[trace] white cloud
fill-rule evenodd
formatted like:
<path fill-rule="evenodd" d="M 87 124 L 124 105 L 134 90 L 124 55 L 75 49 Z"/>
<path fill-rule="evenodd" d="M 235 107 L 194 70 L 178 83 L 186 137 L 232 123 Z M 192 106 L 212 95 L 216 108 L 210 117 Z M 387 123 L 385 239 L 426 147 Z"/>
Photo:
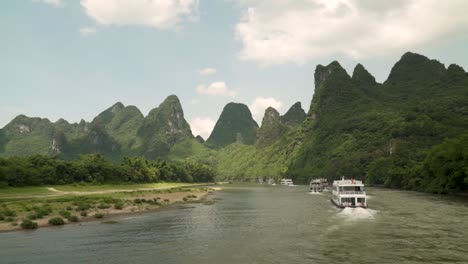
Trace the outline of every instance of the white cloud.
<path fill-rule="evenodd" d="M 198 10 L 198 0 L 81 0 L 80 2 L 87 15 L 99 24 L 106 25 L 126 25 L 147 26 L 156 28 L 161 30 L 165 30 L 177 28 L 181 21 L 185 19 L 193 20 L 196 18 Z"/>
<path fill-rule="evenodd" d="M 236 34 L 242 45 L 239 57 L 244 60 L 254 61 L 262 65 L 277 64 L 292 62 L 301 64 L 313 59 L 329 55 L 340 54 L 355 58 L 401 53 L 429 43 L 436 43 L 443 40 L 447 34 L 468 34 L 468 17 L 465 12 L 468 8 L 468 0 L 452 0 L 448 1 L 432 0 L 398 0 L 386 1 L 364 0 L 306 0 L 298 1 L 276 0 L 272 1 L 258 0 L 239 0 L 240 4 L 245 10 L 244 15 L 236 26 Z"/>
<path fill-rule="evenodd" d="M 84 28 L 80 28 L 79 31 L 81 35 L 81 36 L 86 37 L 90 35 L 92 35 L 96 33 L 97 31 L 97 29 L 93 27 L 82 27 Z"/>
<path fill-rule="evenodd" d="M 192 132 L 194 136 L 200 135 L 201 136 L 206 140 L 208 138 L 212 131 L 215 125 L 215 123 L 211 118 L 207 117 L 199 117 L 192 119 L 190 122 Z"/>
<path fill-rule="evenodd" d="M 199 74 L 202 75 L 211 75 L 216 73 L 218 71 L 214 68 L 206 68 L 199 70 Z"/>
<path fill-rule="evenodd" d="M 257 121 L 261 121 L 263 117 L 265 111 L 268 107 L 272 107 L 276 109 L 277 110 L 281 109 L 281 108 L 283 104 L 281 101 L 276 99 L 272 97 L 256 97 L 249 107 L 251 111 L 253 116 Z"/>
<path fill-rule="evenodd" d="M 207 86 L 207 85 L 203 84 L 199 85 L 196 87 L 196 91 L 201 94 L 212 95 L 216 96 L 217 95 L 234 97 L 237 95 L 237 91 L 233 90 L 234 89 L 229 89 L 225 82 L 219 81 L 218 82 L 214 82 Z"/>
<path fill-rule="evenodd" d="M 64 2 L 63 4 L 62 0 L 33 0 L 33 2 L 39 3 L 43 3 L 48 4 L 55 7 L 60 7 L 64 6 Z"/>

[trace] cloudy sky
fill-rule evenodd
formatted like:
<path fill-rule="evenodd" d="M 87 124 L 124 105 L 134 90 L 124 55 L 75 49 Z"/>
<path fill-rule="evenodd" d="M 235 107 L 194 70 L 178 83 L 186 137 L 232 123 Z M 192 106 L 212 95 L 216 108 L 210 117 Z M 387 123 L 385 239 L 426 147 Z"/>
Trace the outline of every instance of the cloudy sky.
<path fill-rule="evenodd" d="M 447 64 L 455 63 L 468 69 L 468 0 L 400 0 L 386 1 L 364 0 L 89 0 L 12 0 L 0 2 L 0 128 L 5 125 L 18 114 L 46 117 L 53 121 L 61 117 L 75 123 L 82 118 L 88 121 L 118 100 L 127 105 L 136 105 L 145 115 L 171 94 L 177 94 L 182 102 L 186 117 L 195 133 L 207 137 L 225 104 L 233 101 L 247 104 L 259 123 L 266 107 L 273 106 L 282 114 L 295 102 L 301 101 L 307 112 L 314 90 L 314 66 L 337 60 L 350 72 L 359 61 L 380 81 L 385 81 L 392 66 L 405 51 L 418 52 Z"/>

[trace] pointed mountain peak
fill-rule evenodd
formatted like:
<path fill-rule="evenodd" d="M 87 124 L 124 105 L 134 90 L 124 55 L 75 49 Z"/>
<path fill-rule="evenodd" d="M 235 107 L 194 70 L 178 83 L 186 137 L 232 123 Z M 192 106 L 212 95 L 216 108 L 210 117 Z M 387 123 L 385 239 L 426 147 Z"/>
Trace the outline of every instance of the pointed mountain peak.
<path fill-rule="evenodd" d="M 303 122 L 306 118 L 306 114 L 304 110 L 301 105 L 301 102 L 296 102 L 296 103 L 292 105 L 288 111 L 281 117 L 283 123 L 290 126 L 294 126 L 299 124 Z"/>
<path fill-rule="evenodd" d="M 258 128 L 258 125 L 252 117 L 252 115 L 249 109 L 245 104 L 237 103 L 228 103 L 224 108 L 210 136 L 205 143 L 213 147 L 222 147 L 237 142 L 241 142 L 245 144 L 254 144 L 256 139 L 256 132 Z"/>
<path fill-rule="evenodd" d="M 374 77 L 367 71 L 363 65 L 359 63 L 355 66 L 352 77 L 352 80 L 360 84 L 375 84 L 376 82 L 375 77 Z"/>
<path fill-rule="evenodd" d="M 144 118 L 143 125 L 139 128 L 138 133 L 139 136 L 143 137 L 145 144 L 149 144 L 148 148 L 151 149 L 145 156 L 152 158 L 156 156 L 164 154 L 161 150 L 169 148 L 180 139 L 185 138 L 193 138 L 190 126 L 185 119 L 183 110 L 179 100 L 176 95 L 170 95 L 156 108 L 152 109 L 148 115 Z"/>
<path fill-rule="evenodd" d="M 66 120 L 62 118 L 59 119 L 54 123 L 57 124 L 69 125 L 70 123 Z"/>
<path fill-rule="evenodd" d="M 167 102 L 176 103 L 180 104 L 180 102 L 179 98 L 175 95 L 169 95 L 163 102 L 163 103 Z"/>
<path fill-rule="evenodd" d="M 350 80 L 350 76 L 348 75 L 346 71 L 337 61 L 333 61 L 328 65 L 327 66 L 319 65 L 316 67 L 315 74 L 315 87 L 318 87 L 325 84 L 328 81 L 334 79 L 345 79 Z"/>
<path fill-rule="evenodd" d="M 123 109 L 125 106 L 120 102 L 115 103 L 110 109 L 113 111 L 111 112 L 116 112 Z"/>
<path fill-rule="evenodd" d="M 389 76 L 386 82 L 387 83 L 405 82 L 412 81 L 435 81 L 439 80 L 445 74 L 446 70 L 443 64 L 436 60 L 432 60 L 422 55 L 416 53 L 406 52 L 401 58 L 393 67 Z"/>
<path fill-rule="evenodd" d="M 280 138 L 283 134 L 287 132 L 288 128 L 283 124 L 279 113 L 274 109 L 274 108 L 270 107 L 266 109 L 265 114 L 262 121 L 262 125 L 257 132 L 257 146 L 263 147 L 272 144 L 276 140 Z"/>
<path fill-rule="evenodd" d="M 280 115 L 278 111 L 272 107 L 268 107 L 265 111 L 264 118 L 263 116 L 262 123 L 261 127 L 271 126 L 274 122 L 278 122 L 280 119 Z"/>

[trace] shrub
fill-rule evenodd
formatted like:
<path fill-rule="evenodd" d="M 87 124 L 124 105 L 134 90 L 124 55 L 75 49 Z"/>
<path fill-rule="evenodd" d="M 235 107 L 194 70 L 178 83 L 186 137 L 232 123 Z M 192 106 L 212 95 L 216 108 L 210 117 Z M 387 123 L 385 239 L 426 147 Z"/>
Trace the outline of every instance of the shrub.
<path fill-rule="evenodd" d="M 189 199 L 190 198 L 184 197 L 183 196 L 183 201 L 188 201 Z"/>
<path fill-rule="evenodd" d="M 80 216 L 85 217 L 88 215 L 87 211 L 81 211 L 80 214 Z"/>
<path fill-rule="evenodd" d="M 64 219 L 60 217 L 56 217 L 49 219 L 48 223 L 52 225 L 64 225 L 65 223 Z"/>
<path fill-rule="evenodd" d="M 78 222 L 79 220 L 79 218 L 75 215 L 71 215 L 71 216 L 67 218 L 70 222 Z"/>
<path fill-rule="evenodd" d="M 67 206 L 66 209 L 66 210 L 71 211 L 73 208 L 71 206 Z"/>
<path fill-rule="evenodd" d="M 99 219 L 104 217 L 104 214 L 102 213 L 96 213 L 94 216 L 94 217 Z"/>
<path fill-rule="evenodd" d="M 26 219 L 24 220 L 23 220 L 21 224 L 21 228 L 26 229 L 35 229 L 39 226 L 38 225 L 37 223 L 30 220 L 31 219 Z"/>
<path fill-rule="evenodd" d="M 118 210 L 122 210 L 124 206 L 124 204 L 122 203 L 118 203 L 114 205 L 114 208 Z"/>
<path fill-rule="evenodd" d="M 40 217 L 37 218 L 43 218 L 41 217 L 46 216 L 50 214 L 51 212 L 52 214 L 52 208 L 50 206 L 46 205 L 45 206 L 39 207 L 33 207 L 33 209 L 38 215 L 39 216 L 40 214 Z"/>
<path fill-rule="evenodd" d="M 32 213 L 28 215 L 27 218 L 27 219 L 32 220 L 36 220 L 38 217 L 37 213 Z"/>
<path fill-rule="evenodd" d="M 8 208 L 4 208 L 3 211 L 3 215 L 7 216 L 8 217 L 13 217 L 17 216 L 16 212 Z"/>
<path fill-rule="evenodd" d="M 99 209 L 106 209 L 112 207 L 108 204 L 102 203 L 97 206 Z"/>
<path fill-rule="evenodd" d="M 6 217 L 5 221 L 9 222 L 13 222 L 15 219 L 16 218 L 10 217 Z"/>
<path fill-rule="evenodd" d="M 142 200 L 138 198 L 136 198 L 135 200 L 134 198 L 134 203 L 139 204 L 143 203 L 142 202 Z"/>
<path fill-rule="evenodd" d="M 6 220 L 5 219 L 5 217 L 4 216 L 0 214 L 0 221 Z"/>
<path fill-rule="evenodd" d="M 65 218 L 69 218 L 71 215 L 71 213 L 69 211 L 61 210 L 59 213 L 61 216 Z"/>
<path fill-rule="evenodd" d="M 80 211 L 85 211 L 90 209 L 91 207 L 91 205 L 87 203 L 80 203 L 77 205 L 77 209 L 75 210 Z"/>

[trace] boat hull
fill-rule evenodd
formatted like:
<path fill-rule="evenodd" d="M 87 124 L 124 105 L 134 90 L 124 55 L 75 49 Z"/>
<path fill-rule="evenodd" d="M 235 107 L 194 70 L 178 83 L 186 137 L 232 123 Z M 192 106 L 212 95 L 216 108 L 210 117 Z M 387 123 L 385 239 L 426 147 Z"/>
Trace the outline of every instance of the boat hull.
<path fill-rule="evenodd" d="M 332 203 L 333 204 L 338 208 L 339 208 L 343 209 L 347 207 L 352 208 L 367 208 L 367 206 L 360 206 L 350 205 L 346 205 L 346 206 L 339 203 L 334 200 L 335 199 L 330 199 L 330 200 Z"/>

